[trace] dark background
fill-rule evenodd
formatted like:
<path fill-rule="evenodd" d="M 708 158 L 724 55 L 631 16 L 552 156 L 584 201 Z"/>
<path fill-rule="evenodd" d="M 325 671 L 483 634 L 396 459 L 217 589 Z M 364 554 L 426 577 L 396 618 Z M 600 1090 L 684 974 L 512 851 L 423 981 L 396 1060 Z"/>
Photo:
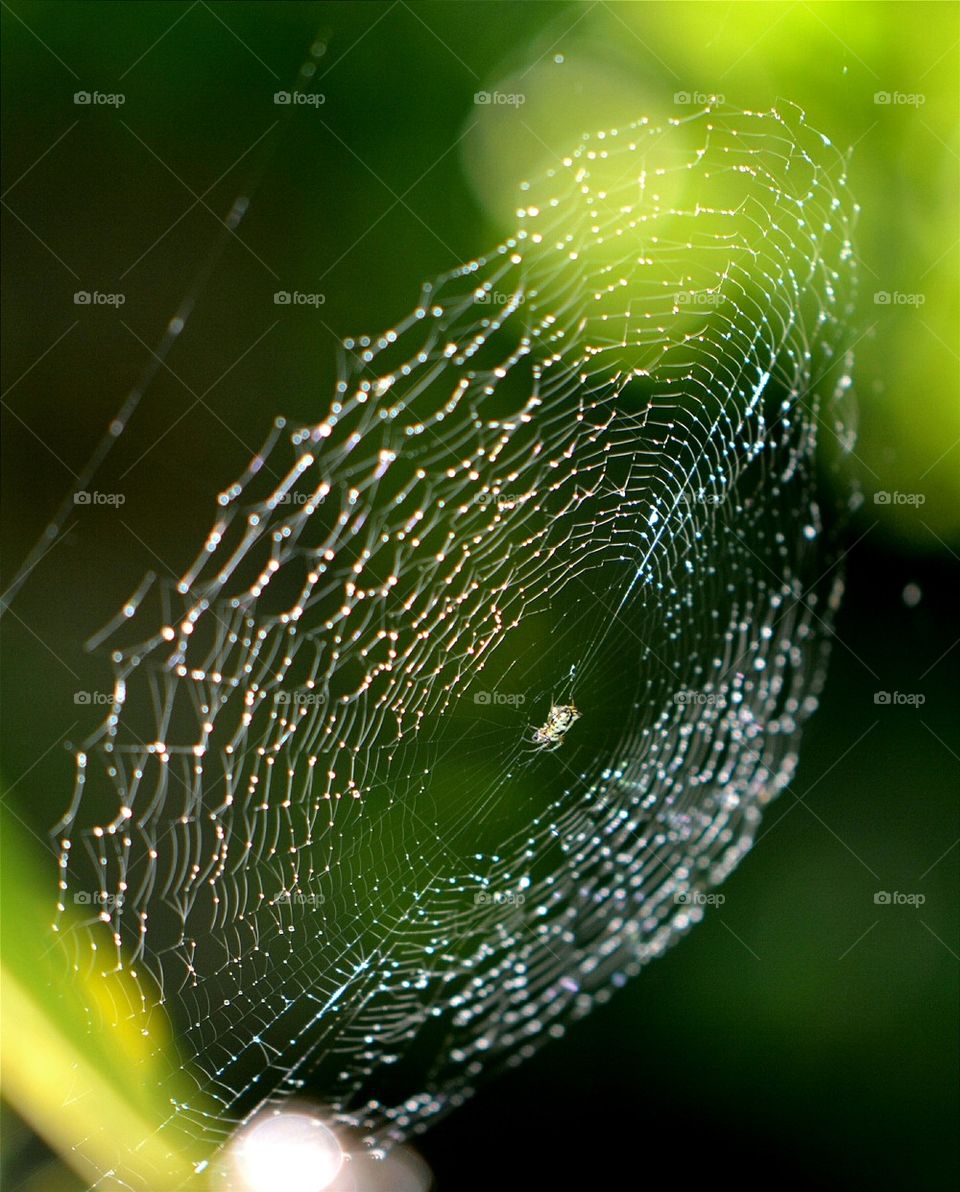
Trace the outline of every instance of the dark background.
<path fill-rule="evenodd" d="M 960 543 L 955 242 L 958 7 L 950 5 L 399 4 L 12 4 L 3 8 L 5 181 L 4 553 L 8 583 L 145 365 L 186 293 L 196 298 L 191 317 L 95 483 L 101 491 L 124 491 L 124 507 L 72 510 L 65 533 L 31 573 L 3 622 L 5 806 L 42 846 L 69 796 L 73 766 L 64 746 L 89 733 L 92 714 L 74 703 L 74 691 L 105 689 L 110 667 L 81 644 L 119 608 L 147 568 L 176 572 L 209 526 L 213 495 L 240 471 L 278 413 L 309 421 L 333 389 L 339 336 L 386 327 L 415 304 L 420 282 L 494 244 L 508 231 L 512 184 L 584 131 L 670 107 L 676 90 L 724 91 L 730 102 L 757 108 L 783 96 L 799 101 L 838 145 L 855 145 L 851 177 L 861 201 L 862 316 L 855 330 L 863 507 L 846 529 L 848 587 L 821 709 L 807 730 L 797 779 L 767 814 L 758 844 L 723 890 L 727 900 L 672 952 L 532 1061 L 492 1083 L 417 1143 L 443 1189 L 611 1187 L 672 1171 L 685 1183 L 725 1173 L 749 1183 L 784 1177 L 827 1186 L 941 1188 L 957 1179 L 958 917 L 957 551 Z M 12 1115 L 4 1128 L 10 1187 L 69 1187 L 58 1168 L 36 1173 L 36 1147 Z M 276 108 L 272 92 L 289 87 L 318 30 L 328 49 L 317 61 L 322 108 Z M 217 244 L 219 218 L 246 191 L 251 209 L 199 287 L 192 281 Z M 529 94 L 524 107 L 491 114 L 472 98 L 502 81 Z M 275 307 L 276 289 L 323 292 L 320 310 Z M 877 89 L 925 93 L 923 109 L 876 106 Z M 74 306 L 79 289 L 125 293 L 121 309 Z M 75 106 L 79 89 L 125 93 L 123 108 Z M 877 307 L 875 290 L 924 293 L 922 306 Z M 922 907 L 875 905 L 877 890 L 924 894 Z M 922 693 L 923 707 L 875 705 L 876 691 Z M 924 505 L 875 505 L 877 490 L 922 493 Z"/>

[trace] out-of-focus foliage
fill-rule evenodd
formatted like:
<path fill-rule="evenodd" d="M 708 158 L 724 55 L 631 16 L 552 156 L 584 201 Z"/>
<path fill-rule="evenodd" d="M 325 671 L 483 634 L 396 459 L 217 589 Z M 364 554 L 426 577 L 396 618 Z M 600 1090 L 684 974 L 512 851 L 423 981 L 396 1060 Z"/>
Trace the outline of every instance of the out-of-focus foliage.
<path fill-rule="evenodd" d="M 696 1111 L 728 1136 L 748 1107 L 751 1131 L 773 1131 L 785 1150 L 858 1165 L 849 1177 L 940 1187 L 955 1088 L 954 926 L 949 918 L 955 805 L 955 753 L 949 745 L 950 658 L 956 620 L 929 586 L 909 612 L 899 597 L 922 564 L 934 578 L 960 539 L 960 402 L 957 387 L 957 5 L 933 3 L 783 4 L 567 3 L 40 3 L 12 0 L 3 7 L 8 305 L 4 491 L 7 568 L 21 560 L 136 377 L 217 233 L 213 213 L 223 214 L 247 181 L 252 143 L 262 135 L 271 155 L 241 232 L 270 271 L 235 241 L 219 263 L 175 352 L 131 424 L 132 457 L 163 444 L 125 479 L 125 510 L 93 510 L 37 568 L 5 623 L 4 773 L 11 785 L 3 827 L 4 1093 L 24 1119 L 83 1175 L 117 1163 L 167 1110 L 143 1095 L 144 1042 L 123 1029 L 126 981 L 73 974 L 51 943 L 56 866 L 40 844 L 68 801 L 73 768 L 61 744 L 90 732 L 98 713 L 76 706 L 76 691 L 104 688 L 108 664 L 83 652 L 82 641 L 118 608 L 144 570 L 181 567 L 208 526 L 212 494 L 234 477 L 276 412 L 304 421 L 328 403 L 340 335 L 385 327 L 415 300 L 420 282 L 492 245 L 513 222 L 516 182 L 565 150 L 580 133 L 650 115 L 683 117 L 699 93 L 752 109 L 791 99 L 841 148 L 851 147 L 851 184 L 859 200 L 860 320 L 853 329 L 860 438 L 856 450 L 864 501 L 853 526 L 876 549 L 841 618 L 826 715 L 815 720 L 801 760 L 809 811 L 785 793 L 761 842 L 727 891 L 727 907 L 621 997 L 618 1013 L 548 1051 L 533 1076 L 557 1089 L 565 1071 L 595 1067 L 593 1047 L 624 1058 L 638 1101 L 651 1089 L 672 1104 L 702 1087 Z M 328 48 L 317 79 L 327 103 L 281 125 L 271 95 L 291 79 L 320 25 Z M 901 712 L 874 730 L 873 689 L 909 684 L 918 658 L 931 665 L 924 719 Z M 873 914 L 872 890 L 920 885 L 928 899 L 923 922 Z M 80 287 L 127 290 L 122 319 L 89 309 L 78 323 L 71 295 Z M 276 323 L 271 293 L 280 287 L 324 290 L 326 305 Z M 79 87 L 126 93 L 122 111 L 76 109 L 71 98 Z M 49 1166 L 31 1178 L 31 1192 L 59 1192 L 69 1177 Z M 472 1121 L 501 1129 L 504 1106 L 476 1104 Z M 5 1126 L 5 1160 L 19 1176 L 12 1127 Z M 523 96 L 522 102 L 474 102 L 483 93 Z M 100 1006 L 100 1023 L 87 1023 L 83 1005 Z M 194 390 L 206 404 L 188 417 Z"/>
<path fill-rule="evenodd" d="M 0 1023 L 0 1057 L 4 1094 L 36 1131 L 91 1183 L 113 1168 L 120 1168 L 127 1180 L 147 1186 L 161 1171 L 172 1186 L 190 1174 L 192 1166 L 186 1154 L 174 1155 L 156 1138 L 156 1126 L 169 1115 L 169 1103 L 156 1095 L 162 1068 L 157 1042 L 173 1057 L 173 1046 L 163 1014 L 154 1014 L 148 1034 L 132 1011 L 141 996 L 129 973 L 121 969 L 104 976 L 104 962 L 90 952 L 90 938 L 78 937 L 75 965 L 67 961 L 72 949 L 61 947 L 52 927 L 48 862 L 19 818 L 4 807 L 0 840 L 0 932 L 3 940 L 2 981 L 3 1013 Z M 59 928 L 65 934 L 79 928 L 84 918 L 71 905 Z M 101 954 L 112 968 L 115 954 L 105 926 L 101 940 L 94 931 L 92 943 L 103 945 Z M 176 1096 L 176 1082 L 167 1073 L 167 1088 Z"/>
<path fill-rule="evenodd" d="M 532 44 L 514 48 L 497 79 L 484 83 L 488 93 L 503 100 L 479 106 L 465 118 L 464 158 L 469 177 L 485 208 L 499 225 L 509 227 L 514 214 L 516 173 L 534 174 L 565 150 L 572 130 L 622 125 L 643 112 L 682 118 L 715 94 L 745 108 L 764 109 L 790 99 L 842 150 L 851 149 L 851 179 L 862 209 L 856 241 L 861 285 L 859 320 L 849 336 L 857 358 L 857 391 L 862 412 L 856 457 L 869 515 L 920 550 L 940 551 L 939 537 L 955 545 L 960 541 L 960 401 L 958 393 L 960 281 L 956 215 L 958 142 L 957 6 L 950 4 L 743 4 L 729 5 L 585 4 L 578 22 L 557 20 Z M 897 494 L 922 496 L 922 506 L 897 498 Z M 554 46 L 555 34 L 568 24 L 573 28 Z"/>

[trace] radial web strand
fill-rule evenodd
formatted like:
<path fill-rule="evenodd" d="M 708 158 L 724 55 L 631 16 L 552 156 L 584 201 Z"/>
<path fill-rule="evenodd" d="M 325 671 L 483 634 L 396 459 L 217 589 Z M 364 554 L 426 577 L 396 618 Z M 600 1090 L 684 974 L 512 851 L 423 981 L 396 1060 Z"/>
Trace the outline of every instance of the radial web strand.
<path fill-rule="evenodd" d="M 763 808 L 792 777 L 801 723 L 815 706 L 830 619 L 839 594 L 814 483 L 818 436 L 845 437 L 838 410 L 851 378 L 842 343 L 852 301 L 851 219 L 844 158 L 791 107 L 757 114 L 722 108 L 591 135 L 543 177 L 522 187 L 516 232 L 502 246 L 423 287 L 417 307 L 386 333 L 345 341 L 342 377 L 316 424 L 292 429 L 279 419 L 260 453 L 218 499 L 213 528 L 178 583 L 143 585 L 109 637 L 115 671 L 114 705 L 78 758 L 76 791 L 61 825 L 61 908 L 77 885 L 101 889 L 99 921 L 69 935 L 82 964 L 135 972 L 146 1020 L 160 1001 L 173 1020 L 197 1103 L 176 1106 L 170 1120 L 214 1148 L 261 1105 L 309 1092 L 376 1143 L 407 1137 L 468 1096 L 481 1074 L 522 1060 L 629 979 L 702 916 L 704 898 L 750 849 Z"/>

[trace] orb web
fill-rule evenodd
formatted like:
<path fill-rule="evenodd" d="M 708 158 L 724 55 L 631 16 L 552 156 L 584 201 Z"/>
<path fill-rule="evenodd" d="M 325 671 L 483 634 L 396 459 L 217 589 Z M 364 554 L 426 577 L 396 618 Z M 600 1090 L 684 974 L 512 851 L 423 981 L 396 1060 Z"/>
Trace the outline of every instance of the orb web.
<path fill-rule="evenodd" d="M 178 583 L 145 582 L 109 628 L 115 679 L 113 706 L 77 760 L 77 788 L 59 830 L 62 906 L 79 871 L 96 883 L 112 952 L 71 934 L 86 963 L 136 972 L 146 1016 L 160 1001 L 173 1019 L 197 1103 L 175 1105 L 170 1122 L 215 1146 L 262 1105 L 310 1092 L 372 1141 L 402 1140 L 469 1095 L 482 1073 L 520 1061 L 625 982 L 701 917 L 705 893 L 725 879 L 752 844 L 763 807 L 791 778 L 802 720 L 815 706 L 831 614 L 839 595 L 813 473 L 819 435 L 845 436 L 839 411 L 851 376 L 841 340 L 851 307 L 853 264 L 845 159 L 791 107 L 758 114 L 724 107 L 587 136 L 543 177 L 522 187 L 516 232 L 501 246 L 423 287 L 415 309 L 386 333 L 346 340 L 339 383 L 315 424 L 291 429 L 280 419 L 241 477 L 218 495 L 212 528 Z"/>

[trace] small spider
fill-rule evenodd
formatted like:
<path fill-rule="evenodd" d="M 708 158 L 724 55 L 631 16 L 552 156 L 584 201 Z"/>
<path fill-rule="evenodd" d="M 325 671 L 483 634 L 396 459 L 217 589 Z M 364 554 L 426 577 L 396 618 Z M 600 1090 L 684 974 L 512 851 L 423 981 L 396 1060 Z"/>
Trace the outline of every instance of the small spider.
<path fill-rule="evenodd" d="M 561 705 L 551 704 L 548 718 L 544 724 L 533 733 L 532 743 L 539 750 L 555 750 L 561 746 L 568 731 L 581 715 L 573 703 Z"/>

